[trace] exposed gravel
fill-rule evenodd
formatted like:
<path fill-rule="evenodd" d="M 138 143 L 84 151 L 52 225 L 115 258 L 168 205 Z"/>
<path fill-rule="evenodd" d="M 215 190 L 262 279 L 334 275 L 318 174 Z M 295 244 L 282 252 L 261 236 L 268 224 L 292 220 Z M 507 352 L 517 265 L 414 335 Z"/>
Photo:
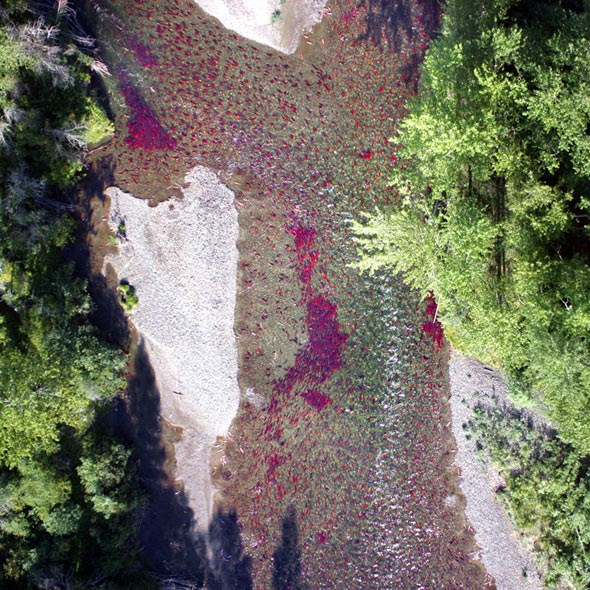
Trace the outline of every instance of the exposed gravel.
<path fill-rule="evenodd" d="M 236 32 L 244 37 L 276 49 L 285 53 L 290 54 L 296 51 L 303 34 L 310 31 L 314 25 L 321 21 L 326 0 L 194 0 L 204 11 L 218 19 L 227 28 Z"/>
<path fill-rule="evenodd" d="M 453 350 L 449 365 L 453 433 L 457 443 L 456 465 L 461 469 L 460 486 L 467 500 L 466 515 L 475 530 L 475 538 L 480 548 L 479 557 L 489 574 L 494 577 L 498 590 L 540 590 L 542 586 L 531 554 L 520 539 L 518 534 L 496 496 L 496 490 L 502 482 L 499 473 L 491 464 L 476 453 L 474 439 L 467 440 L 463 426 L 473 417 L 473 408 L 478 401 L 501 406 L 510 403 L 506 395 L 507 388 L 498 372 L 474 359 L 465 357 Z"/>
<path fill-rule="evenodd" d="M 211 515 L 213 499 L 209 460 L 216 437 L 225 435 L 237 410 L 239 399 L 236 340 L 233 328 L 236 295 L 238 222 L 233 193 L 222 184 L 214 173 L 206 168 L 197 166 L 186 177 L 188 187 L 183 190 L 184 198 L 163 203 L 155 207 L 114 187 L 105 191 L 111 199 L 109 222 L 115 233 L 122 219 L 125 224 L 125 237 L 121 240 L 117 254 L 107 257 L 106 264 L 112 264 L 120 281 L 126 278 L 135 289 L 140 303 L 131 313 L 131 318 L 145 344 L 156 378 L 161 397 L 161 414 L 166 420 L 183 429 L 181 441 L 176 444 L 177 477 L 182 480 L 198 528 L 205 528 Z"/>

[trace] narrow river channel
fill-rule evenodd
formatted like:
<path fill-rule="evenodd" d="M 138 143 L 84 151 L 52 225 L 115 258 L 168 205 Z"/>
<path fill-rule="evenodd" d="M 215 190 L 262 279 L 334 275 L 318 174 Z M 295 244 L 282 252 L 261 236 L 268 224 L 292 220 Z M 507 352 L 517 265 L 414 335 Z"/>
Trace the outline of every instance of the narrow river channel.
<path fill-rule="evenodd" d="M 360 213 L 393 203 L 398 196 L 387 180 L 396 162 L 396 128 L 418 84 L 420 62 L 439 21 L 438 2 L 428 0 L 327 2 L 322 20 L 290 56 L 249 41 L 228 30 L 189 0 L 88 0 L 88 12 L 93 16 L 112 76 L 107 82 L 112 109 L 116 114 L 117 134 L 108 151 L 115 184 L 122 190 L 165 207 L 181 195 L 187 173 L 198 165 L 209 168 L 234 193 L 239 225 L 235 325 L 241 402 L 229 432 L 219 438 L 210 458 L 217 510 L 210 532 L 240 584 L 226 587 L 266 589 L 483 589 L 485 570 L 469 557 L 475 546 L 463 515 L 458 488 L 448 402 L 447 351 L 422 326 L 431 320 L 434 309 L 387 272 L 366 277 L 350 266 L 357 256 L 348 223 Z M 267 16 L 279 26 L 280 13 Z"/>

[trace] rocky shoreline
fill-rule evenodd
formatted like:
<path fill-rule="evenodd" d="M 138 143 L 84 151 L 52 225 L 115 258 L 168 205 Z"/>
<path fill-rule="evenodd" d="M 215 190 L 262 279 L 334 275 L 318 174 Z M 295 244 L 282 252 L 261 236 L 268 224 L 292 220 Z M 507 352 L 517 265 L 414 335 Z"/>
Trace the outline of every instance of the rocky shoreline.
<path fill-rule="evenodd" d="M 475 440 L 466 436 L 465 427 L 472 418 L 475 405 L 479 403 L 503 407 L 512 407 L 507 395 L 507 387 L 499 372 L 480 362 L 452 350 L 449 361 L 450 399 L 453 432 L 457 445 L 456 464 L 458 469 L 461 490 L 466 499 L 466 516 L 475 531 L 475 539 L 480 549 L 474 557 L 480 560 L 488 572 L 494 579 L 498 590 L 541 590 L 543 587 L 530 550 L 520 536 L 497 497 L 497 491 L 502 485 L 502 479 L 492 464 L 477 452 Z"/>
<path fill-rule="evenodd" d="M 118 253 L 106 256 L 105 264 L 113 267 L 120 281 L 125 280 L 135 289 L 139 302 L 129 315 L 153 367 L 160 396 L 161 417 L 182 434 L 175 445 L 176 477 L 181 483 L 199 530 L 206 529 L 212 516 L 214 495 L 210 472 L 210 452 L 217 439 L 226 435 L 239 404 L 239 388 L 237 378 L 237 349 L 234 331 L 234 316 L 237 282 L 237 252 L 238 225 L 233 193 L 222 184 L 214 172 L 198 165 L 186 176 L 183 197 L 150 207 L 148 202 L 113 187 L 105 191 L 111 200 L 109 220 L 113 233 L 119 236 Z"/>

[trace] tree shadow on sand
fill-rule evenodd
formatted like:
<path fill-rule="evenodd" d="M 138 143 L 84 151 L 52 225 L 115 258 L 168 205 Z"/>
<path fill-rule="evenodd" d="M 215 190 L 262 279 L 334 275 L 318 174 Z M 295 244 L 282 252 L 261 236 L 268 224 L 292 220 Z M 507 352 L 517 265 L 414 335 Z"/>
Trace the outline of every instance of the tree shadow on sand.
<path fill-rule="evenodd" d="M 163 423 L 160 413 L 160 394 L 155 381 L 155 375 L 143 343 L 140 341 L 135 352 L 132 376 L 129 382 L 127 399 L 120 401 L 115 411 L 118 431 L 126 437 L 133 446 L 136 460 L 138 477 L 146 493 L 138 534 L 138 542 L 147 568 L 160 578 L 173 578 L 191 582 L 194 587 L 201 587 L 204 581 L 206 548 L 203 536 L 195 533 L 193 514 L 185 494 L 175 484 L 170 474 L 171 464 L 170 450 L 172 443 L 167 441 L 171 434 Z"/>
<path fill-rule="evenodd" d="M 132 377 L 129 382 L 127 401 L 121 401 L 117 410 L 119 430 L 130 437 L 138 463 L 138 475 L 147 495 L 138 532 L 138 540 L 147 569 L 162 581 L 166 580 L 165 588 L 206 588 L 210 590 L 249 590 L 253 588 L 251 573 L 251 559 L 244 554 L 236 513 L 218 513 L 213 517 L 206 534 L 195 530 L 195 521 L 186 496 L 173 479 L 173 462 L 172 429 L 163 422 L 160 413 L 160 394 L 156 385 L 154 372 L 144 345 L 140 340 L 137 347 Z"/>
<path fill-rule="evenodd" d="M 282 537 L 281 544 L 273 554 L 274 567 L 272 585 L 272 590 L 308 590 L 308 588 L 301 580 L 301 553 L 299 547 L 299 534 L 295 509 L 291 506 L 287 511 L 282 523 Z"/>

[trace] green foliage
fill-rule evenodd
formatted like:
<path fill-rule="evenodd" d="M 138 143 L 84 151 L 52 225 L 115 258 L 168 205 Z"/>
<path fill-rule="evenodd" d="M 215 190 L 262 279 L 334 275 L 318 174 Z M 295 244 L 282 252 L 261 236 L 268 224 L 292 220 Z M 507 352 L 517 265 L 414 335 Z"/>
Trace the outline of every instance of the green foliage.
<path fill-rule="evenodd" d="M 424 63 L 420 91 L 399 131 L 400 159 L 392 180 L 400 195 L 399 205 L 390 211 L 374 213 L 353 226 L 363 255 L 358 268 L 372 270 L 386 264 L 403 273 L 407 281 L 424 293 L 433 290 L 439 302 L 439 316 L 455 346 L 521 377 L 530 387 L 544 393 L 544 407 L 559 428 L 560 435 L 584 454 L 590 453 L 590 384 L 587 373 L 590 336 L 590 233 L 587 196 L 590 185 L 589 147 L 590 7 L 587 3 L 532 2 L 511 0 L 448 1 L 442 31 L 429 50 Z"/>
<path fill-rule="evenodd" d="M 72 492 L 71 482 L 65 473 L 57 471 L 50 465 L 29 460 L 21 462 L 19 472 L 21 477 L 9 477 L 5 475 L 1 488 L 3 513 L 2 531 L 25 538 L 31 534 L 32 522 L 38 522 L 48 532 L 53 535 L 67 535 L 74 531 L 77 527 L 81 514 L 78 507 L 67 505 Z"/>
<path fill-rule="evenodd" d="M 125 311 L 130 312 L 138 305 L 139 301 L 134 287 L 124 280 L 119 284 L 118 291 L 121 304 L 125 310 Z"/>
<path fill-rule="evenodd" d="M 497 408 L 481 407 L 475 412 L 475 419 L 470 428 L 484 449 L 489 452 L 506 482 L 506 489 L 501 497 L 518 526 L 530 540 L 548 587 L 564 587 L 582 590 L 590 586 L 590 563 L 585 555 L 590 542 L 590 477 L 588 457 L 580 457 L 571 446 L 561 443 L 552 432 L 533 427 L 525 412 L 506 413 Z"/>
<path fill-rule="evenodd" d="M 126 356 L 100 339 L 88 320 L 92 305 L 84 282 L 75 275 L 73 264 L 66 262 L 61 251 L 72 240 L 75 224 L 62 189 L 71 185 L 82 169 L 81 156 L 88 142 L 99 141 L 113 129 L 103 113 L 87 95 L 90 58 L 75 47 L 67 27 L 68 11 L 34 18 L 28 3 L 13 0 L 0 10 L 0 582 L 2 588 L 103 588 L 144 587 L 146 578 L 138 570 L 135 538 L 139 498 L 131 483 L 135 475 L 130 450 L 97 427 L 97 416 L 108 409 L 108 403 L 126 386 L 122 374 Z"/>
<path fill-rule="evenodd" d="M 280 21 L 281 17 L 281 10 L 279 9 L 275 9 L 272 14 L 271 17 L 271 22 L 272 24 L 276 24 Z"/>
<path fill-rule="evenodd" d="M 22 460 L 40 452 L 54 452 L 62 427 L 67 426 L 81 432 L 92 418 L 92 407 L 97 401 L 110 399 L 125 387 L 121 374 L 125 360 L 121 354 L 96 338 L 91 327 L 83 321 L 91 306 L 82 281 L 73 277 L 73 266 L 64 264 L 58 247 L 64 240 L 63 230 L 71 231 L 71 224 L 57 224 L 51 235 L 56 243 L 39 245 L 26 252 L 23 245 L 12 245 L 24 257 L 17 263 L 4 262 L 1 294 L 5 304 L 4 325 L 11 325 L 10 337 L 0 349 L 0 464 L 12 468 L 18 466 Z"/>
<path fill-rule="evenodd" d="M 22 353 L 10 351 L 3 351 L 0 362 L 2 405 L 0 413 L 0 462 L 7 467 L 15 467 L 25 459 L 30 458 L 39 451 L 52 452 L 57 450 L 60 430 L 62 425 L 67 425 L 80 430 L 89 416 L 84 412 L 88 409 L 88 403 L 81 403 L 77 391 L 72 391 L 71 386 L 62 384 L 59 379 L 65 374 L 58 365 L 44 366 L 39 358 L 30 353 Z"/>
<path fill-rule="evenodd" d="M 88 99 L 87 104 L 87 110 L 84 119 L 84 133 L 83 131 L 84 142 L 90 147 L 96 146 L 111 138 L 114 133 L 114 124 L 96 102 L 96 101 Z"/>
<path fill-rule="evenodd" d="M 113 515 L 124 511 L 129 508 L 125 495 L 127 491 L 124 486 L 127 475 L 127 465 L 130 455 L 130 450 L 118 444 L 116 445 L 98 447 L 95 445 L 90 448 L 88 454 L 82 459 L 77 471 L 84 490 L 91 502 L 95 512 L 102 515 L 108 519 Z"/>
<path fill-rule="evenodd" d="M 63 435 L 59 449 L 53 456 L 39 455 L 34 459 L 22 461 L 17 469 L 3 472 L 0 478 L 0 581 L 27 583 L 35 587 L 58 572 L 66 573 L 71 588 L 86 588 L 90 578 L 104 578 L 105 582 L 100 588 L 123 587 L 134 579 L 137 584 L 143 583 L 143 577 L 138 568 L 133 536 L 135 531 L 139 496 L 132 488 L 133 465 L 129 459 L 130 451 L 107 435 L 92 431 L 81 437 L 73 437 L 71 433 Z"/>
<path fill-rule="evenodd" d="M 35 180 L 45 184 L 41 196 L 52 201 L 54 196 L 52 189 L 63 189 L 78 177 L 82 169 L 81 152 L 88 146 L 101 142 L 113 132 L 113 126 L 95 100 L 86 95 L 90 75 L 89 66 L 94 66 L 95 60 L 75 46 L 76 36 L 69 33 L 67 18 L 68 10 L 32 19 L 30 10 L 27 19 L 23 16 L 17 21 L 5 22 L 0 31 L 0 175 L 5 185 L 8 174 L 18 168 L 21 181 Z M 14 2 L 12 12 L 21 14 Z"/>

